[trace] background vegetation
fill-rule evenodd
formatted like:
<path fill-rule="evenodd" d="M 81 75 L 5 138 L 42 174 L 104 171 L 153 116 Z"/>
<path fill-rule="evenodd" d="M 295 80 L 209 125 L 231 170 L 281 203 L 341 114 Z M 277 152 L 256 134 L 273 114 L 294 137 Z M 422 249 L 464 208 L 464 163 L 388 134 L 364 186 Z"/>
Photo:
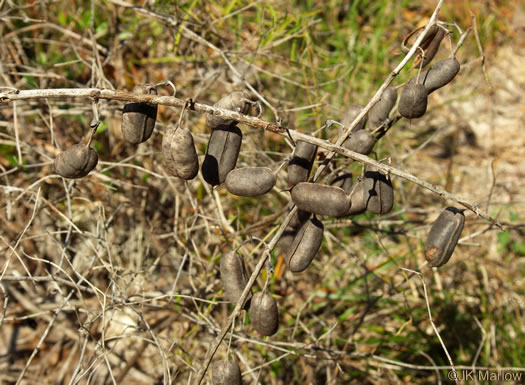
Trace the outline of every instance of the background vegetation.
<path fill-rule="evenodd" d="M 59 151 L 79 142 L 93 116 L 91 104 L 80 100 L 34 100 L 0 105 L 0 236 L 2 311 L 0 318 L 0 383 L 127 383 L 187 383 L 193 379 L 207 350 L 232 309 L 223 299 L 217 265 L 223 252 L 238 247 L 252 269 L 263 248 L 256 247 L 280 222 L 289 200 L 284 170 L 273 192 L 260 199 L 234 197 L 221 188 L 214 191 L 199 177 L 188 183 L 166 176 L 159 151 L 163 132 L 177 121 L 181 110 L 160 106 L 155 134 L 148 142 L 132 147 L 120 135 L 121 102 L 98 102 L 101 123 L 93 144 L 101 158 L 96 170 L 82 180 L 65 180 L 54 174 L 52 160 Z M 436 4 L 432 1 L 239 1 L 136 1 L 137 8 L 121 0 L 87 1 L 17 1 L 0 0 L 0 86 L 20 89 L 97 87 L 131 90 L 134 84 L 170 80 L 177 86 L 177 96 L 211 104 L 231 91 L 251 85 L 266 102 L 263 118 L 303 132 L 317 131 L 327 119 L 341 119 L 344 109 L 355 103 L 365 104 L 402 57 L 400 42 L 409 31 L 426 23 Z M 455 82 L 431 96 L 428 113 L 421 120 L 398 122 L 376 147 L 373 156 L 479 204 L 506 226 L 502 232 L 468 212 L 464 235 L 450 262 L 438 271 L 422 267 L 433 319 L 456 366 L 523 371 L 525 288 L 524 134 L 523 5 L 518 1 L 449 0 L 442 9 L 439 19 L 468 29 L 475 13 L 492 89 L 485 80 L 475 39 L 471 34 L 457 55 L 463 67 Z M 246 384 L 422 384 L 447 382 L 448 362 L 429 320 L 421 278 L 401 268 L 418 270 L 424 261 L 422 250 L 431 223 L 449 202 L 402 179 L 395 179 L 395 208 L 383 217 L 365 214 L 349 219 L 327 219 L 324 244 L 308 271 L 294 275 L 286 270 L 279 247 L 272 253 L 275 270 L 269 289 L 279 302 L 281 325 L 275 337 L 260 338 L 243 315 L 217 353 L 216 360 L 232 355 L 240 364 Z M 292 151 L 283 137 L 243 127 L 244 139 L 238 165 L 264 165 L 277 168 Z M 203 115 L 187 112 L 182 123 L 193 132 L 202 162 L 209 133 Z M 412 77 L 415 71 L 407 67 L 394 82 L 396 86 Z M 323 130 L 316 135 L 328 139 L 337 137 L 337 128 Z M 446 41 L 438 57 L 448 56 L 449 46 Z M 358 176 L 363 168 L 354 163 L 349 166 Z M 338 157 L 333 168 L 349 164 Z M 266 271 L 255 285 L 263 288 Z M 451 27 L 453 41 L 460 35 Z"/>

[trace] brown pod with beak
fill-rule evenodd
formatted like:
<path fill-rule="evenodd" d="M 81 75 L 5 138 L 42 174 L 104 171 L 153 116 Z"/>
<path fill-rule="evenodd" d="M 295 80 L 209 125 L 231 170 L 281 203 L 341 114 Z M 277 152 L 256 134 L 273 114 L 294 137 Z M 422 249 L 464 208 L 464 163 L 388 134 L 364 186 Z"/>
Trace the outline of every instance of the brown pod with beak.
<path fill-rule="evenodd" d="M 153 132 L 157 115 L 157 105 L 139 102 L 126 103 L 123 110 L 121 128 L 124 139 L 130 143 L 137 144 L 144 142 L 150 138 Z M 146 94 L 157 95 L 157 89 L 147 83 L 143 85 L 136 85 L 133 90 L 133 93 L 141 95 Z"/>
<path fill-rule="evenodd" d="M 291 159 L 288 164 L 287 170 L 288 176 L 288 182 L 290 186 L 294 186 L 298 183 L 307 181 L 310 174 L 317 151 L 317 146 L 313 144 L 298 140 Z"/>
<path fill-rule="evenodd" d="M 398 111 L 400 115 L 408 119 L 420 118 L 425 114 L 427 107 L 428 95 L 428 91 L 424 85 L 409 81 L 405 86 L 401 94 L 398 106 Z"/>
<path fill-rule="evenodd" d="M 250 107 L 252 102 L 249 98 L 248 94 L 242 91 L 235 91 L 227 95 L 222 98 L 216 103 L 212 106 L 215 107 L 230 110 L 242 114 L 246 114 L 250 111 Z M 223 126 L 229 126 L 237 123 L 235 120 L 215 115 L 207 114 L 206 117 L 206 121 L 209 128 L 213 130 L 214 129 Z"/>
<path fill-rule="evenodd" d="M 287 254 L 285 258 L 286 263 L 291 272 L 296 273 L 304 271 L 311 263 L 321 245 L 323 238 L 324 227 L 321 221 L 314 217 L 304 223 L 295 236 L 292 242 L 288 248 Z"/>
<path fill-rule="evenodd" d="M 371 168 L 364 172 L 363 187 L 363 198 L 366 204 L 367 211 L 376 214 L 382 215 L 390 212 L 393 206 L 393 187 L 390 178 L 378 171 Z"/>
<path fill-rule="evenodd" d="M 350 207 L 350 201 L 347 195 L 343 189 L 339 187 L 331 186 L 315 183 L 302 182 L 293 187 L 291 194 L 294 204 L 300 209 L 315 214 L 336 217 L 344 216 Z"/>
<path fill-rule="evenodd" d="M 263 292 L 255 293 L 251 301 L 249 313 L 250 320 L 256 331 L 263 336 L 269 336 L 273 335 L 277 332 L 279 324 L 279 314 L 277 304 L 273 297 Z"/>
<path fill-rule="evenodd" d="M 90 131 L 83 139 L 80 143 L 72 146 L 66 150 L 58 154 L 54 161 L 55 172 L 61 176 L 67 178 L 81 178 L 88 175 L 90 171 L 94 169 L 98 162 L 98 154 L 94 149 L 90 147 L 91 141 L 98 125 L 91 127 Z"/>
<path fill-rule="evenodd" d="M 348 128 L 353 121 L 358 115 L 364 107 L 361 105 L 351 105 L 344 113 L 343 118 L 341 122 L 344 126 Z M 364 129 L 365 125 L 367 121 L 368 115 L 365 115 L 354 128 L 352 132 L 358 131 Z"/>
<path fill-rule="evenodd" d="M 226 175 L 225 183 L 226 189 L 232 194 L 247 197 L 254 197 L 263 195 L 269 192 L 276 185 L 276 177 L 274 171 L 267 167 L 246 167 L 232 170 Z"/>
<path fill-rule="evenodd" d="M 232 251 L 225 254 L 221 257 L 220 264 L 221 281 L 222 281 L 224 288 L 224 295 L 226 300 L 235 305 L 239 299 L 248 281 L 248 274 L 243 260 L 238 253 Z M 245 308 L 251 299 L 251 291 L 247 297 L 243 308 Z"/>
<path fill-rule="evenodd" d="M 198 173 L 199 167 L 198 158 L 191 132 L 181 127 L 175 127 L 168 129 L 163 138 L 162 145 L 162 155 L 166 166 L 169 172 L 175 176 L 185 180 L 190 180 L 195 178 Z"/>
<path fill-rule="evenodd" d="M 208 142 L 206 154 L 202 166 L 202 174 L 206 182 L 214 186 L 224 183 L 229 172 L 234 169 L 238 158 L 242 141 L 242 132 L 237 126 L 221 126 L 213 129 Z"/>
<path fill-rule="evenodd" d="M 382 125 L 388 117 L 397 100 L 397 90 L 389 86 L 384 92 L 380 99 L 370 110 L 368 115 L 369 117 L 369 124 L 368 122 L 369 129 L 374 129 Z"/>
<path fill-rule="evenodd" d="M 342 146 L 349 150 L 365 155 L 367 155 L 371 152 L 377 141 L 377 139 L 369 132 L 365 130 L 360 130 L 351 133 L 349 137 L 343 142 Z"/>
<path fill-rule="evenodd" d="M 448 262 L 456 246 L 464 226 L 465 218 L 462 210 L 452 207 L 447 207 L 439 216 L 433 225 L 427 237 L 425 248 L 425 257 L 432 267 L 437 267 L 442 266 Z"/>
<path fill-rule="evenodd" d="M 365 184 L 362 179 L 355 184 L 353 189 L 349 196 L 351 201 L 351 205 L 348 211 L 345 216 L 352 216 L 364 213 L 367 208 L 367 204 L 366 206 L 367 201 L 365 198 L 365 194 L 364 190 Z"/>

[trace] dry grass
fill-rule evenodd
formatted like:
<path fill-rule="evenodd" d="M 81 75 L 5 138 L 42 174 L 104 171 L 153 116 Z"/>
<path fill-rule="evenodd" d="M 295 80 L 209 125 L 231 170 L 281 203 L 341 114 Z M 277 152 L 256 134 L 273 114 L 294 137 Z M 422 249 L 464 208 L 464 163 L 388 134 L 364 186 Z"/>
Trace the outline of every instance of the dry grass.
<path fill-rule="evenodd" d="M 52 160 L 59 151 L 79 141 L 92 118 L 92 106 L 75 100 L 37 101 L 0 104 L 0 236 L 2 312 L 0 316 L 0 383 L 119 384 L 192 383 L 209 346 L 227 319 L 231 306 L 223 301 L 218 265 L 222 253 L 237 247 L 252 269 L 264 249 L 257 245 L 280 223 L 289 200 L 285 172 L 279 173 L 277 187 L 261 199 L 237 198 L 220 188 L 212 190 L 200 176 L 188 183 L 166 175 L 159 151 L 163 131 L 178 120 L 179 110 L 161 106 L 155 132 L 149 141 L 138 146 L 127 145 L 120 135 L 121 102 L 98 102 L 102 124 L 94 140 L 101 161 L 94 172 L 80 180 L 66 180 L 53 173 Z M 479 14 L 481 36 L 487 48 L 487 70 L 494 88 L 490 91 L 482 73 L 474 39 L 467 40 L 459 55 L 463 71 L 450 86 L 432 95 L 428 112 L 422 120 L 399 122 L 376 147 L 377 157 L 477 203 L 505 224 L 504 233 L 468 213 L 463 237 L 449 264 L 435 271 L 423 266 L 423 244 L 430 225 L 448 202 L 401 179 L 394 179 L 396 198 L 394 212 L 381 217 L 366 214 L 343 220 L 326 219 L 324 245 L 307 272 L 295 275 L 286 270 L 280 250 L 273 251 L 274 274 L 269 281 L 269 290 L 278 300 L 281 324 L 275 337 L 261 338 L 242 314 L 218 351 L 217 358 L 236 357 L 246 384 L 366 384 L 447 382 L 448 361 L 429 320 L 421 278 L 403 269 L 419 270 L 425 282 L 434 323 L 456 367 L 509 368 L 507 372 L 523 373 L 525 244 L 524 149 L 523 40 L 517 40 L 520 10 L 513 1 L 494 9 L 482 3 L 470 6 Z M 247 2 L 158 2 L 152 10 L 171 16 L 225 53 L 242 77 L 231 71 L 220 53 L 162 20 L 118 5 L 119 1 L 97 2 L 95 19 L 91 19 L 90 2 L 43 2 L 16 7 L 9 1 L 1 2 L 0 86 L 23 89 L 95 86 L 130 90 L 135 83 L 171 80 L 177 87 L 177 96 L 211 104 L 228 92 L 249 83 L 267 103 L 264 118 L 306 132 L 320 128 L 326 118 L 339 119 L 344 108 L 355 101 L 364 102 L 400 58 L 399 41 L 410 28 L 425 21 L 435 4 L 424 2 L 402 9 L 399 2 L 376 2 L 374 7 L 359 6 L 347 10 L 337 1 L 324 8 L 312 1 L 302 4 Z M 244 139 L 238 166 L 253 165 L 279 167 L 291 150 L 281 137 L 243 127 Z M 202 164 L 208 136 L 204 116 L 187 112 L 182 123 L 193 132 Z M 464 28 L 469 26 L 470 15 L 457 12 L 455 20 Z M 256 283 L 256 292 L 265 285 L 266 270 Z M 325 139 L 335 137 L 335 129 L 318 134 Z M 444 8 L 441 18 L 449 22 L 450 8 Z M 361 165 L 349 166 L 360 175 Z M 404 71 L 401 81 L 412 75 Z"/>

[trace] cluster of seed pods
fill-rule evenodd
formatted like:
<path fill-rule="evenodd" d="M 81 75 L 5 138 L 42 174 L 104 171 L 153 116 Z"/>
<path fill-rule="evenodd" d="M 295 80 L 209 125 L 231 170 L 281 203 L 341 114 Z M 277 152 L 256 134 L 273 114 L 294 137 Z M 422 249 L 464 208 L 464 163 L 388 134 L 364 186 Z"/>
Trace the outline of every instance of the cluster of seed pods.
<path fill-rule="evenodd" d="M 292 200 L 297 210 L 282 237 L 286 239 L 284 258 L 289 270 L 294 273 L 303 272 L 309 267 L 321 246 L 324 229 L 321 217 L 348 217 L 366 212 L 383 215 L 391 211 L 393 206 L 393 188 L 389 175 L 368 166 L 354 184 L 353 174 L 343 170 L 332 177 L 328 184 L 307 182 L 317 154 L 317 145 L 298 140 L 287 168 L 287 178 Z M 267 167 L 253 167 L 235 168 L 240 151 L 243 135 L 235 120 L 218 115 L 206 115 L 206 122 L 211 132 L 201 170 L 204 180 L 213 186 L 222 185 L 232 194 L 247 197 L 256 197 L 270 192 L 276 184 L 276 172 Z M 426 112 L 428 95 L 449 83 L 459 73 L 460 65 L 456 58 L 452 56 L 413 77 L 403 88 L 397 108 L 400 115 L 408 119 L 419 118 Z M 166 130 L 162 142 L 162 156 L 167 170 L 176 177 L 186 180 L 195 179 L 199 170 L 199 161 L 191 132 L 177 125 Z M 395 88 L 387 88 L 379 100 L 361 120 L 342 144 L 344 148 L 365 155 L 370 154 L 377 142 L 376 129 L 389 124 L 389 116 L 399 97 Z M 440 267 L 450 259 L 463 228 L 465 219 L 462 211 L 449 206 L 441 214 L 432 227 L 425 246 L 425 256 L 432 267 Z M 90 147 L 94 132 L 93 128 L 79 144 L 74 145 L 57 156 L 54 163 L 56 172 L 65 178 L 82 178 L 95 168 L 99 158 L 96 151 Z M 153 133 L 157 116 L 157 105 L 141 102 L 125 104 L 122 117 L 122 136 L 130 144 L 139 144 L 149 139 Z M 276 300 L 265 290 L 248 296 L 242 308 L 249 311 L 250 320 L 255 330 L 262 336 L 271 336 L 277 332 L 279 324 L 279 312 Z M 223 254 L 219 264 L 225 299 L 235 305 L 249 281 L 245 261 L 234 251 Z M 421 70 L 432 61 L 445 35 L 445 29 L 434 24 L 420 46 L 422 52 L 415 61 L 415 66 Z M 213 367 L 213 384 L 243 384 L 240 370 L 235 360 L 216 361 Z M 245 92 L 235 91 L 220 99 L 214 106 L 247 115 L 254 103 Z M 345 112 L 341 122 L 347 128 L 364 107 L 352 104 Z M 157 95 L 156 87 L 146 84 L 134 87 L 133 93 Z"/>

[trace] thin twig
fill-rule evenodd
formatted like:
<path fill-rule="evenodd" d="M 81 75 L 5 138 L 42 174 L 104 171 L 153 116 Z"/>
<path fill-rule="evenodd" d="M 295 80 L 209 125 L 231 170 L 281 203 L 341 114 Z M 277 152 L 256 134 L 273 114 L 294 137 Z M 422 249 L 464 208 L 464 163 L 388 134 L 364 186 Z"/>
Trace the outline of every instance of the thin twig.
<path fill-rule="evenodd" d="M 474 13 L 470 10 L 471 17 L 472 21 L 472 26 L 474 33 L 475 38 L 477 45 L 479 51 L 481 56 L 481 64 L 484 75 L 487 83 L 490 89 L 493 90 L 493 87 L 489 79 L 488 74 L 486 70 L 485 61 L 486 58 L 484 52 L 479 35 L 478 29 L 477 26 L 477 19 Z"/>

